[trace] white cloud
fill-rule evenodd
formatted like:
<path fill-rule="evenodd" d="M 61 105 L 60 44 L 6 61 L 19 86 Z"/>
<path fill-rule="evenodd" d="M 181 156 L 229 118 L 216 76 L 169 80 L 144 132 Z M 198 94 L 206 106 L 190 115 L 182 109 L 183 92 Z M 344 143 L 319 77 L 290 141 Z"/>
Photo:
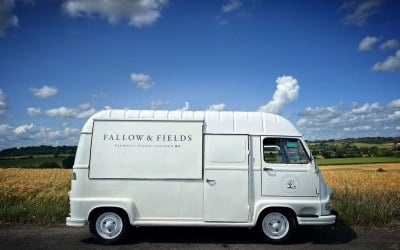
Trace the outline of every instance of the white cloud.
<path fill-rule="evenodd" d="M 343 130 L 347 132 L 351 132 L 366 131 L 371 130 L 372 127 L 370 126 L 365 125 L 361 125 L 359 126 L 351 127 L 347 127 L 343 129 Z"/>
<path fill-rule="evenodd" d="M 347 0 L 341 5 L 340 10 L 346 11 L 348 13 L 343 20 L 346 24 L 358 26 L 360 27 L 365 25 L 367 23 L 367 19 L 372 16 L 376 14 L 380 11 L 383 0 Z"/>
<path fill-rule="evenodd" d="M 385 51 L 391 50 L 395 50 L 395 49 L 399 48 L 400 45 L 398 40 L 394 39 L 389 39 L 391 40 L 388 40 L 379 46 L 380 50 Z"/>
<path fill-rule="evenodd" d="M 395 52 L 395 55 L 387 57 L 385 61 L 376 63 L 372 68 L 373 71 L 384 71 L 393 72 L 400 71 L 400 50 L 397 50 L 396 54 Z"/>
<path fill-rule="evenodd" d="M 83 118 L 87 119 L 88 118 L 97 112 L 96 109 L 92 108 L 91 109 L 80 111 L 79 112 L 77 116 L 75 117 L 78 118 Z"/>
<path fill-rule="evenodd" d="M 372 48 L 379 40 L 377 37 L 371 36 L 367 36 L 360 42 L 358 47 L 359 51 L 370 51 Z"/>
<path fill-rule="evenodd" d="M 2 89 L 0 89 L 0 116 L 5 114 L 7 107 L 6 96 Z"/>
<path fill-rule="evenodd" d="M 189 110 L 189 102 L 186 101 L 184 107 L 183 107 L 179 109 L 176 110 L 178 111 L 185 111 Z"/>
<path fill-rule="evenodd" d="M 223 103 L 219 103 L 221 104 L 214 104 L 209 106 L 208 110 L 211 111 L 221 111 L 225 110 L 225 104 Z"/>
<path fill-rule="evenodd" d="M 137 87 L 145 90 L 148 89 L 154 85 L 154 83 L 150 77 L 151 76 L 145 75 L 147 74 L 137 73 L 132 73 L 130 77 L 133 82 L 135 83 Z"/>
<path fill-rule="evenodd" d="M 222 6 L 222 11 L 225 13 L 231 12 L 239 10 L 242 6 L 243 4 L 241 0 L 229 0 L 227 3 Z"/>
<path fill-rule="evenodd" d="M 0 1 L 0 37 L 5 35 L 5 31 L 10 27 L 18 27 L 19 21 L 18 17 L 12 14 L 11 12 L 14 7 L 15 9 L 15 0 L 4 0 Z"/>
<path fill-rule="evenodd" d="M 169 105 L 171 103 L 168 101 L 164 101 L 158 100 L 156 101 L 151 101 L 150 104 L 150 109 L 155 110 L 159 109 L 161 107 Z"/>
<path fill-rule="evenodd" d="M 66 127 L 62 130 L 57 130 L 52 128 L 44 127 L 38 127 L 31 123 L 18 126 L 13 126 L 6 124 L 0 124 L 0 150 L 6 148 L 13 147 L 17 147 L 39 145 L 76 145 L 78 141 L 80 130 L 75 128 Z"/>
<path fill-rule="evenodd" d="M 375 103 L 369 104 L 367 103 L 360 107 L 354 108 L 351 111 L 352 114 L 369 114 L 378 110 L 380 110 L 380 108 L 379 103 Z"/>
<path fill-rule="evenodd" d="M 28 115 L 34 117 L 39 116 L 41 113 L 41 109 L 39 108 L 29 107 L 27 110 Z"/>
<path fill-rule="evenodd" d="M 83 103 L 79 105 L 79 108 L 85 110 L 89 109 L 93 106 L 89 103 Z"/>
<path fill-rule="evenodd" d="M 300 88 L 297 79 L 291 76 L 282 76 L 277 78 L 276 82 L 277 84 L 277 88 L 273 96 L 272 100 L 265 105 L 259 107 L 259 111 L 264 112 L 279 114 L 281 114 L 283 110 L 287 104 L 294 101 L 298 99 Z"/>
<path fill-rule="evenodd" d="M 348 107 L 342 104 L 328 107 L 306 107 L 299 115 L 299 119 L 297 122 L 297 126 L 307 139 L 311 140 L 320 139 L 331 139 L 353 137 L 378 136 L 399 136 L 400 134 L 395 128 L 400 124 L 400 99 L 392 101 L 385 105 L 381 105 L 378 103 L 367 103 L 360 105 L 355 103 Z"/>
<path fill-rule="evenodd" d="M 394 109 L 399 108 L 400 110 L 400 98 L 395 100 L 394 100 L 389 103 L 388 106 L 392 108 L 396 108 Z"/>
<path fill-rule="evenodd" d="M 116 23 L 122 19 L 126 19 L 129 21 L 129 25 L 137 27 L 148 26 L 156 22 L 161 16 L 162 9 L 168 5 L 169 0 L 117 0 L 104 0 L 100 1 L 94 0 L 68 0 L 63 4 L 63 8 L 71 17 L 89 16 L 89 17 L 97 15 L 107 19 L 111 23 Z"/>
<path fill-rule="evenodd" d="M 47 116 L 55 118 L 88 118 L 95 113 L 97 112 L 94 108 L 88 109 L 79 109 L 67 107 L 58 107 L 60 108 L 56 108 L 50 109 L 45 112 Z"/>
<path fill-rule="evenodd" d="M 58 89 L 56 87 L 52 86 L 49 86 L 45 85 L 41 88 L 37 88 L 39 89 L 34 88 L 30 88 L 30 90 L 33 94 L 35 96 L 41 98 L 46 98 L 51 97 L 57 94 L 58 93 Z"/>
<path fill-rule="evenodd" d="M 35 126 L 31 123 L 30 125 L 24 125 L 17 127 L 13 130 L 14 134 L 18 135 L 25 134 L 32 130 L 34 127 Z"/>

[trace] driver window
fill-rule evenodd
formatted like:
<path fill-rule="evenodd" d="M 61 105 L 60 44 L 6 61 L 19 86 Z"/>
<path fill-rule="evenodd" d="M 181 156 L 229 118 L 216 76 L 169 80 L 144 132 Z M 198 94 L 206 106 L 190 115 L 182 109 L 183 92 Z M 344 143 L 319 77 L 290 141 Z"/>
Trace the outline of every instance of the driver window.
<path fill-rule="evenodd" d="M 294 164 L 306 164 L 310 162 L 310 159 L 303 146 L 300 140 L 296 139 L 280 138 L 265 138 L 263 141 L 263 157 L 265 162 L 268 163 Z"/>

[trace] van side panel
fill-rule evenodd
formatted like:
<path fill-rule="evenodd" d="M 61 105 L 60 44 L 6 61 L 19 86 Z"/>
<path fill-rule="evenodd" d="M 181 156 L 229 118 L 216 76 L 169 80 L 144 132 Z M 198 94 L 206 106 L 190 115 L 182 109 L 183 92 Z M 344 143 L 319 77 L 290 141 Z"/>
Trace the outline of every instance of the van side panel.
<path fill-rule="evenodd" d="M 74 208 L 82 211 L 81 215 L 72 217 L 87 219 L 91 211 L 98 207 L 119 207 L 124 209 L 130 217 L 131 223 L 135 221 L 150 220 L 202 220 L 203 194 L 203 184 L 202 180 L 129 180 L 107 179 L 88 179 L 88 170 L 80 169 L 77 172 L 77 179 L 75 187 L 79 190 L 79 196 L 72 196 L 72 193 L 76 194 L 78 190 L 73 189 L 71 193 L 71 203 L 76 202 Z M 78 214 L 71 210 L 71 214 Z"/>
<path fill-rule="evenodd" d="M 111 179 L 202 179 L 202 122 L 147 121 L 117 121 L 95 120 L 93 126 L 93 133 L 90 164 L 90 170 L 89 177 L 98 179 L 102 178 Z"/>

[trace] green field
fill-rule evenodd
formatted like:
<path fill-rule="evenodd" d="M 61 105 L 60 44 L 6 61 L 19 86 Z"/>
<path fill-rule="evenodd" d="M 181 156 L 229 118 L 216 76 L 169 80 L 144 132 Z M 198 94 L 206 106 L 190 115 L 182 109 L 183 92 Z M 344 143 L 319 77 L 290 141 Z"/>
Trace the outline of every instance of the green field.
<path fill-rule="evenodd" d="M 362 164 L 366 164 L 387 163 L 400 163 L 400 158 L 398 157 L 363 157 L 359 158 L 341 158 L 321 159 L 317 159 L 317 162 L 319 166 L 332 165 L 343 165 Z"/>
<path fill-rule="evenodd" d="M 370 148 L 375 147 L 385 149 L 392 149 L 394 145 L 394 143 L 383 143 L 379 144 L 367 143 L 352 143 L 351 145 L 357 146 L 359 148 Z"/>

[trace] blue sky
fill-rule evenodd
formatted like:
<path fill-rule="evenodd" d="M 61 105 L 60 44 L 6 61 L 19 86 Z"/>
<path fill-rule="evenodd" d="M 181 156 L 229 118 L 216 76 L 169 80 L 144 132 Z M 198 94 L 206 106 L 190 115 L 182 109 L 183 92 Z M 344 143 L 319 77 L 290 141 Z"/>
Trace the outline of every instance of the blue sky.
<path fill-rule="evenodd" d="M 0 148 L 45 144 L 54 145 L 76 145 L 80 129 L 89 116 L 102 109 L 132 109 L 262 111 L 281 114 L 291 120 L 308 140 L 372 136 L 400 136 L 400 2 L 395 0 L 270 1 L 252 0 L 221 0 L 199 1 L 175 0 L 122 0 L 112 1 L 70 0 L 58 1 L 0 0 Z"/>

